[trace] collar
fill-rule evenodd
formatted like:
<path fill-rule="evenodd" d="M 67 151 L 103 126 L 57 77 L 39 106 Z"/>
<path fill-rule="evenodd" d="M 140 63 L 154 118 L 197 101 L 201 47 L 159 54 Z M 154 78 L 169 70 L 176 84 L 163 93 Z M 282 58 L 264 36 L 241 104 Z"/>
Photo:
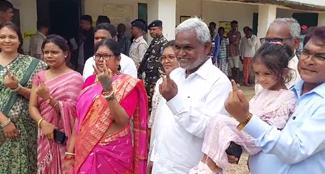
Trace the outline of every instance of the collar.
<path fill-rule="evenodd" d="M 141 42 L 139 41 L 143 39 L 143 36 L 141 36 L 136 39 L 133 39 L 133 41 L 137 42 Z"/>
<path fill-rule="evenodd" d="M 211 64 L 213 67 L 212 62 L 212 60 L 211 59 L 207 59 L 205 63 L 203 63 L 199 69 L 193 73 L 188 76 L 189 77 L 195 74 L 199 76 L 205 80 L 208 78 L 210 71 Z M 184 68 L 184 73 L 186 76 L 186 71 Z"/>
<path fill-rule="evenodd" d="M 323 83 L 319 85 L 310 91 L 304 94 L 304 95 L 311 94 L 315 93 L 316 94 L 323 98 L 325 98 L 325 83 Z M 301 96 L 302 91 L 304 82 L 303 80 L 300 80 L 296 85 L 292 87 L 292 90 L 299 99 Z"/>
<path fill-rule="evenodd" d="M 159 40 L 164 37 L 163 34 L 159 36 L 153 39 Z"/>
<path fill-rule="evenodd" d="M 46 38 L 46 36 L 42 33 L 39 31 L 37 31 L 40 36 L 45 40 Z"/>

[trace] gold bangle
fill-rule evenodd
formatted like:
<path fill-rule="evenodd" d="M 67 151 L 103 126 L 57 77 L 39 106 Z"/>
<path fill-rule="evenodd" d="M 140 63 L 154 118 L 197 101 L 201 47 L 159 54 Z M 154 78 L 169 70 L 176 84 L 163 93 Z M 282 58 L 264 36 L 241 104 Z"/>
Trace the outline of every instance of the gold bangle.
<path fill-rule="evenodd" d="M 248 123 L 251 119 L 252 118 L 252 114 L 249 113 L 249 114 L 246 118 L 244 122 L 240 123 L 237 127 L 237 128 L 240 132 L 243 128 L 244 130 L 244 128 Z"/>
<path fill-rule="evenodd" d="M 41 127 L 40 126 L 41 122 L 45 119 L 43 118 L 41 118 L 38 122 L 37 124 L 40 129 Z"/>

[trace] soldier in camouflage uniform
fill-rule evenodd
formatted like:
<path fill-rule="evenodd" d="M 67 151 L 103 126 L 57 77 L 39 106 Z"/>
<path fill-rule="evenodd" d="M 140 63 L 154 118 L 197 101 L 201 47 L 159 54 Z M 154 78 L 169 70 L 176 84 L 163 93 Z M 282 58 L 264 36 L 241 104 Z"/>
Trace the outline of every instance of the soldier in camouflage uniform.
<path fill-rule="evenodd" d="M 155 86 L 157 81 L 160 77 L 162 75 L 164 75 L 164 70 L 161 63 L 160 59 L 162 52 L 163 46 L 169 41 L 163 36 L 162 31 L 162 21 L 158 20 L 154 20 L 148 27 L 149 31 L 150 29 L 150 34 L 153 39 L 143 58 L 141 63 L 138 69 L 138 74 L 139 78 L 142 78 L 143 73 L 145 73 L 144 81 L 148 96 L 148 100 L 149 114 L 150 116 L 151 110 L 151 106 L 152 98 Z"/>

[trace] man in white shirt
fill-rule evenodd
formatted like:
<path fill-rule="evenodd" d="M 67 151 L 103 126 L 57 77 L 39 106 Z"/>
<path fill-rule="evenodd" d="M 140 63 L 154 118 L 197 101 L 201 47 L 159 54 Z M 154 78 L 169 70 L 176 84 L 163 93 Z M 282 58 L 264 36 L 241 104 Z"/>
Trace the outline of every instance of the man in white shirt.
<path fill-rule="evenodd" d="M 226 75 L 213 65 L 211 60 L 207 56 L 211 48 L 211 40 L 208 27 L 203 21 L 198 18 L 191 18 L 180 24 L 176 29 L 175 54 L 181 67 L 176 69 L 170 74 L 170 77 L 164 78 L 159 91 L 166 101 L 166 104 L 173 115 L 173 121 L 169 122 L 168 129 L 164 129 L 164 134 L 169 136 L 164 137 L 164 141 L 154 146 L 154 156 L 150 158 L 153 162 L 153 167 L 152 174 L 188 174 L 191 168 L 195 166 L 201 159 L 203 155 L 202 150 L 202 145 L 206 127 L 210 119 L 218 114 L 223 114 L 228 115 L 224 107 L 224 103 L 231 89 L 231 85 L 229 80 Z"/>
<path fill-rule="evenodd" d="M 94 39 L 94 43 L 95 45 L 104 39 L 113 39 L 117 42 L 117 32 L 116 28 L 112 25 L 107 23 L 101 23 L 96 26 L 94 30 L 94 35 L 95 35 Z M 123 54 L 121 54 L 121 58 L 120 65 L 121 66 L 120 71 L 121 73 L 130 75 L 135 78 L 137 78 L 137 70 L 134 61 L 130 58 Z M 95 65 L 95 61 L 93 57 L 90 58 L 86 60 L 84 67 L 83 74 L 84 81 L 85 80 L 90 76 L 94 74 L 93 64 L 94 65 Z"/>
<path fill-rule="evenodd" d="M 281 42 L 288 45 L 292 47 L 293 53 L 292 58 L 289 62 L 288 68 L 290 68 L 291 69 L 292 77 L 291 81 L 286 84 L 287 88 L 291 88 L 293 86 L 299 81 L 301 80 L 299 73 L 297 69 L 298 61 L 298 59 L 296 55 L 296 52 L 299 47 L 300 41 L 300 26 L 296 19 L 292 18 L 277 18 L 271 23 L 269 27 L 265 38 L 261 38 L 261 43 L 272 42 L 270 41 L 277 42 Z M 259 84 L 255 84 L 255 93 L 257 93 L 262 90 L 262 88 Z"/>
<path fill-rule="evenodd" d="M 136 20 L 131 23 L 132 27 L 131 28 L 131 33 L 134 38 L 129 50 L 129 55 L 131 59 L 135 62 L 137 68 L 139 67 L 146 52 L 148 48 L 148 45 L 146 41 L 143 36 L 144 35 L 146 30 L 147 30 L 145 25 L 143 22 Z"/>
<path fill-rule="evenodd" d="M 250 67 L 251 61 L 254 56 L 258 46 L 258 40 L 255 34 L 253 36 L 252 29 L 248 27 L 244 29 L 245 35 L 241 40 L 240 47 L 240 55 L 243 60 L 243 72 L 245 83 L 243 83 L 247 86 L 249 85 L 249 81 L 250 75 L 251 74 Z"/>
<path fill-rule="evenodd" d="M 30 54 L 31 56 L 36 58 L 41 59 L 43 58 L 42 45 L 45 40 L 49 29 L 49 25 L 44 22 L 40 21 L 37 21 L 37 31 L 35 34 L 31 36 L 30 43 Z"/>

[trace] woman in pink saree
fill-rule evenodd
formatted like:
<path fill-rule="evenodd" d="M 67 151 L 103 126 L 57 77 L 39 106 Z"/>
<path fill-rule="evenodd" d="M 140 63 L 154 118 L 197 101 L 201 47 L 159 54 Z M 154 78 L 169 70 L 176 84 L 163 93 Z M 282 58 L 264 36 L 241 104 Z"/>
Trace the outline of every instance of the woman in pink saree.
<path fill-rule="evenodd" d="M 148 114 L 147 97 L 143 82 L 128 75 L 119 73 L 118 70 L 120 59 L 120 48 L 118 42 L 108 39 L 100 42 L 96 45 L 94 58 L 96 62 L 95 75 L 89 77 L 86 81 L 84 87 L 77 101 L 77 120 L 75 138 L 75 143 L 72 143 L 68 151 L 75 154 L 75 161 L 65 165 L 70 168 L 68 173 L 79 174 L 146 174 L 146 170 L 148 150 Z M 133 129 L 131 129 L 130 121 L 133 116 Z M 133 131 L 134 139 L 132 139 L 131 130 Z"/>
<path fill-rule="evenodd" d="M 35 76 L 31 94 L 29 108 L 31 116 L 38 125 L 38 160 L 37 165 L 38 169 L 37 174 L 63 174 L 63 163 L 67 146 L 64 142 L 61 144 L 55 141 L 53 133 L 55 129 L 62 132 L 70 139 L 74 123 L 75 107 L 77 97 L 81 90 L 83 82 L 82 76 L 78 73 L 69 68 L 66 64 L 69 54 L 69 48 L 65 39 L 56 35 L 50 35 L 44 42 L 42 48 L 44 55 L 44 59 L 50 67 L 49 70 L 40 72 Z"/>

